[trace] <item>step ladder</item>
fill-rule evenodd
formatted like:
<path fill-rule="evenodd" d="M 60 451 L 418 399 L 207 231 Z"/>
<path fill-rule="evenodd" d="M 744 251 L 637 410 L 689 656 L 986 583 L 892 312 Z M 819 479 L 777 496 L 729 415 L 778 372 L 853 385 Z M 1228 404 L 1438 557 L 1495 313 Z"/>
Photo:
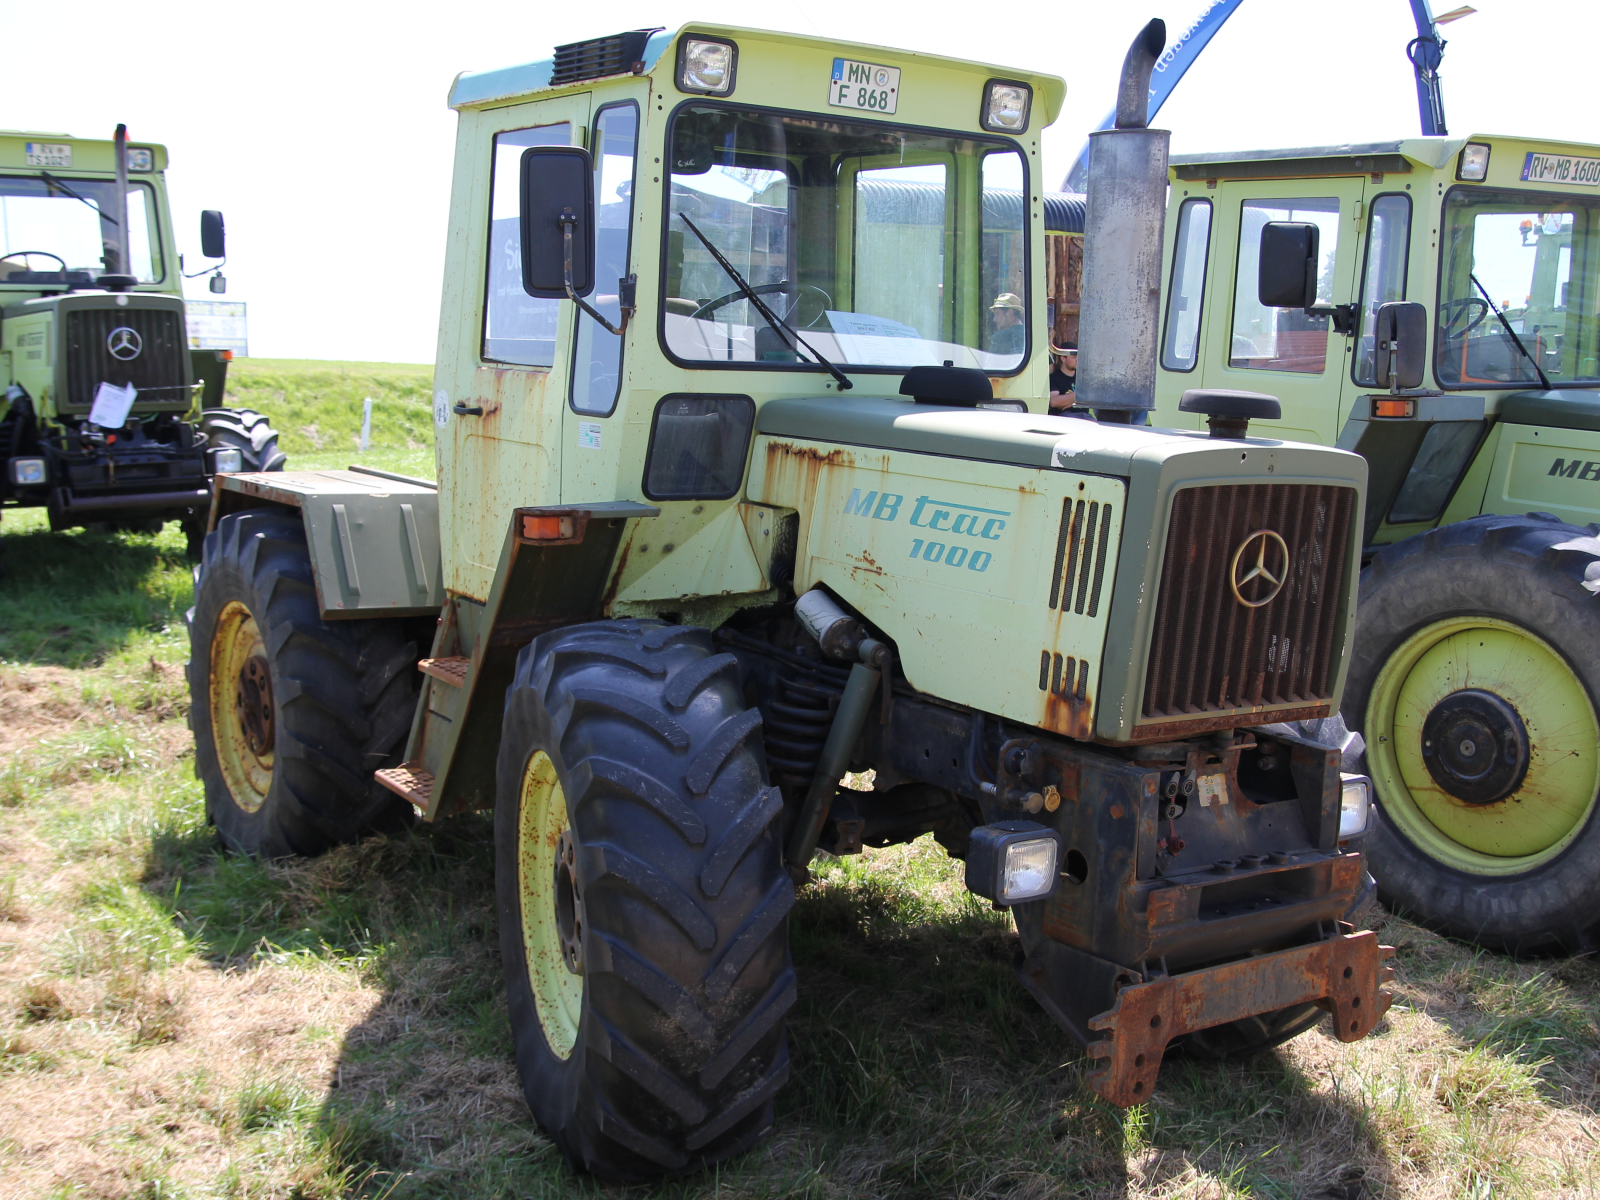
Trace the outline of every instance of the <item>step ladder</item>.
<path fill-rule="evenodd" d="M 468 657 L 423 658 L 417 665 L 427 680 L 421 740 L 413 739 L 424 750 L 423 757 L 397 766 L 378 770 L 375 776 L 379 784 L 408 801 L 424 814 L 429 812 L 436 780 L 427 760 L 429 747 L 439 745 L 443 739 L 438 736 L 442 731 L 432 727 L 441 723 L 452 724 L 472 665 Z"/>

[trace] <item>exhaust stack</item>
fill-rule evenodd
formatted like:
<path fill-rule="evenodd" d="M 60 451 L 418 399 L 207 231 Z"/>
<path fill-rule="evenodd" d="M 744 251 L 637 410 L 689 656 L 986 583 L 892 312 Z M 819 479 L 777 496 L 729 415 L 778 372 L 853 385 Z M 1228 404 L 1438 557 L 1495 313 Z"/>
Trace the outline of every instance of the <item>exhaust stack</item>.
<path fill-rule="evenodd" d="M 108 274 L 132 275 L 128 209 L 128 154 L 126 125 L 117 124 L 114 135 L 115 173 L 114 212 L 113 216 L 117 226 L 117 265 Z"/>
<path fill-rule="evenodd" d="M 1118 93 L 1115 128 L 1091 133 L 1085 228 L 1077 385 L 1079 405 L 1096 410 L 1102 420 L 1127 423 L 1135 411 L 1153 409 L 1160 320 L 1161 265 L 1166 201 L 1169 131 L 1146 129 L 1150 73 L 1167 46 L 1164 21 L 1151 19 L 1134 41 L 1125 58 Z"/>

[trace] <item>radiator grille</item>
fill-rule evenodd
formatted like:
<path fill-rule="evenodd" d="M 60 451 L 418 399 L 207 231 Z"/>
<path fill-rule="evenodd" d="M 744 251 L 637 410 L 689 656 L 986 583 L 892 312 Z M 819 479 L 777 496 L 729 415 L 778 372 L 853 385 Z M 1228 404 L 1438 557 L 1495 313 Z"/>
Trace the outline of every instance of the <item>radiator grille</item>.
<path fill-rule="evenodd" d="M 571 82 L 633 72 L 641 65 L 649 38 L 657 29 L 643 29 L 555 47 L 550 84 L 554 86 Z"/>
<path fill-rule="evenodd" d="M 101 381 L 119 385 L 133 384 L 146 400 L 174 401 L 188 399 L 185 365 L 188 353 L 179 312 L 168 309 L 131 308 L 123 309 L 72 309 L 66 314 L 65 361 L 68 405 L 87 410 Z M 134 331 L 140 343 L 140 354 L 124 362 L 111 354 L 107 338 L 122 326 Z"/>
<path fill-rule="evenodd" d="M 1354 489 L 1343 486 L 1269 484 L 1193 488 L 1180 491 L 1174 501 L 1153 628 L 1142 711 L 1146 720 L 1267 706 L 1322 703 L 1330 699 L 1337 652 L 1336 625 L 1347 580 L 1347 555 L 1357 497 Z M 1277 532 L 1289 554 L 1285 572 L 1277 545 L 1253 542 L 1240 559 L 1239 575 L 1262 560 L 1271 574 L 1284 576 L 1281 591 L 1257 608 L 1236 600 L 1231 582 L 1235 556 L 1248 537 L 1262 530 Z M 1240 589 L 1250 600 L 1258 599 L 1269 591 L 1259 580 Z"/>
<path fill-rule="evenodd" d="M 1069 499 L 1064 502 L 1048 604 L 1049 609 L 1097 617 L 1102 592 L 1107 554 L 1113 518 L 1113 506 L 1099 502 Z"/>

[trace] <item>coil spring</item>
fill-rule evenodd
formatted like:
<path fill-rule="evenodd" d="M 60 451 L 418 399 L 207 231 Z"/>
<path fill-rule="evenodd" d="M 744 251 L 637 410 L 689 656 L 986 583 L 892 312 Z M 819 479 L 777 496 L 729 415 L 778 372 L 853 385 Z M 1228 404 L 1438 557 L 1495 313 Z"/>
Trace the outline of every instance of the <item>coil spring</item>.
<path fill-rule="evenodd" d="M 808 780 L 816 771 L 837 703 L 839 693 L 814 683 L 791 680 L 780 676 L 777 680 L 777 697 L 768 703 L 765 721 L 765 745 L 769 766 L 775 772 Z"/>

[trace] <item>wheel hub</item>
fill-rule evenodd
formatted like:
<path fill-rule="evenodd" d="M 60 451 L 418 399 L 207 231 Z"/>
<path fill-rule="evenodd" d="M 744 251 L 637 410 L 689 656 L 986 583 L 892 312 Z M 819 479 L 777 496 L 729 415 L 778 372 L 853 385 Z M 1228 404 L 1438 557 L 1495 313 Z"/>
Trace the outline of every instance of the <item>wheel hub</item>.
<path fill-rule="evenodd" d="M 245 663 L 239 673 L 235 690 L 235 708 L 247 743 L 252 753 L 260 757 L 274 746 L 274 711 L 269 664 L 263 655 L 252 655 Z"/>
<path fill-rule="evenodd" d="M 567 969 L 574 975 L 581 975 L 583 971 L 582 940 L 583 912 L 576 881 L 575 844 L 570 829 L 563 831 L 558 839 L 554 869 L 554 898 L 557 928 Z"/>
<path fill-rule="evenodd" d="M 1479 689 L 1462 689 L 1442 698 L 1425 717 L 1422 732 L 1422 760 L 1433 780 L 1449 794 L 1470 804 L 1485 805 L 1499 802 L 1517 791 L 1527 774 L 1531 755 L 1528 731 L 1515 707 L 1495 693 Z"/>

